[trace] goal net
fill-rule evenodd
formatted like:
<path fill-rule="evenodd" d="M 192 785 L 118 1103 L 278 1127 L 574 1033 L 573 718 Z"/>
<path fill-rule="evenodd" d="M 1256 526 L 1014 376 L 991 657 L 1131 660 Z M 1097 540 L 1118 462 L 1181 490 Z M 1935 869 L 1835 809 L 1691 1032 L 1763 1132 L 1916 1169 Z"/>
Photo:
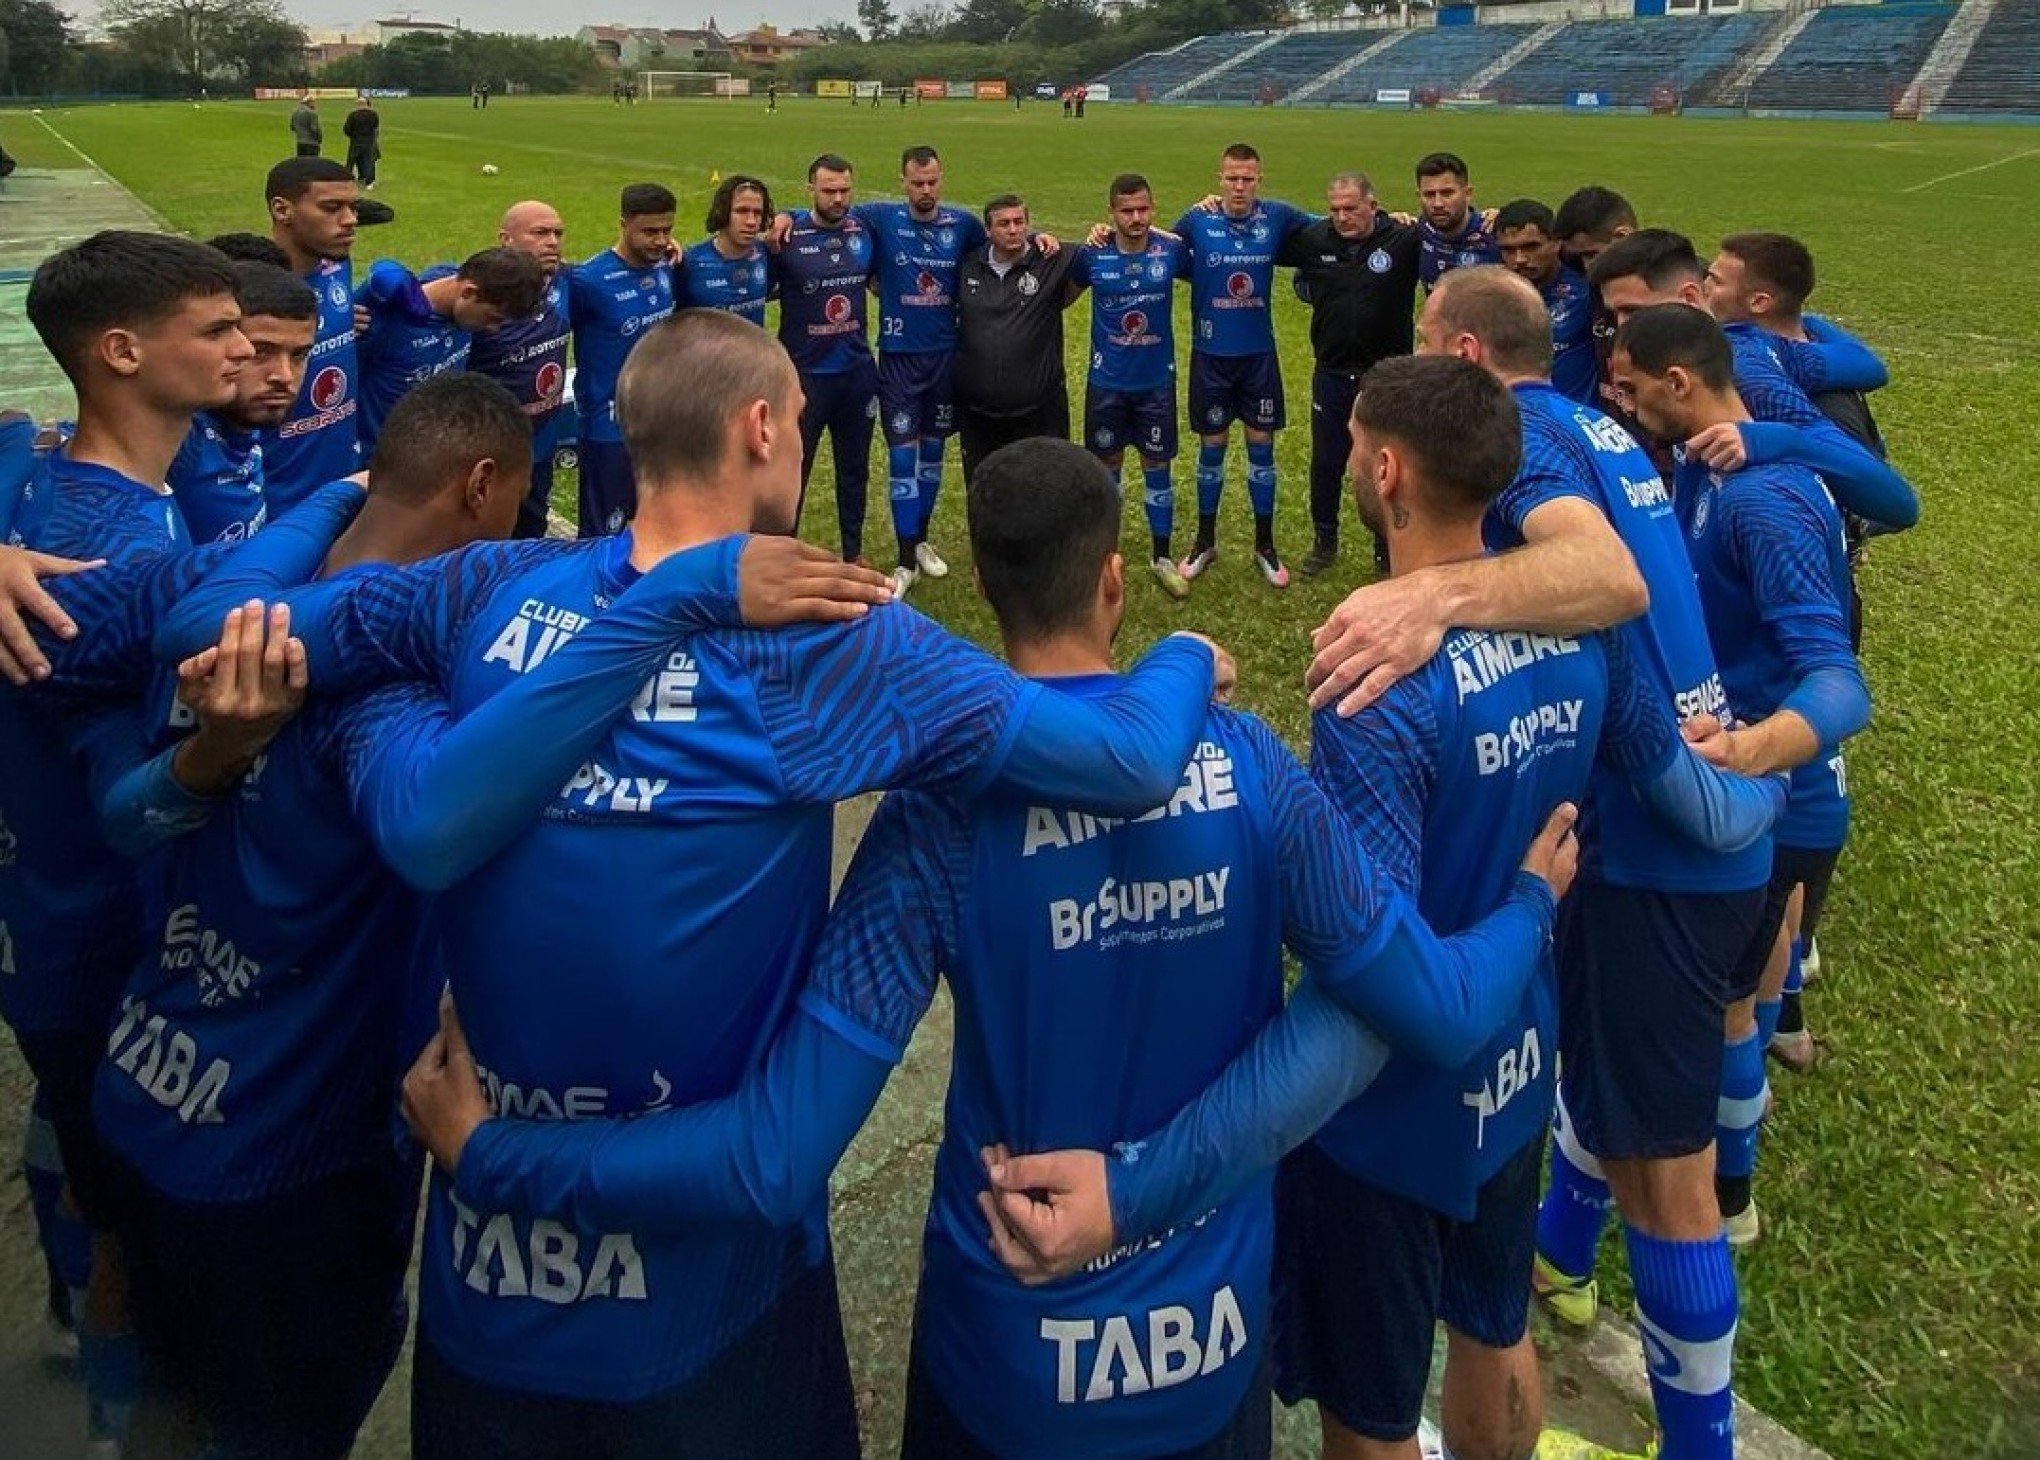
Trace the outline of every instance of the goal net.
<path fill-rule="evenodd" d="M 732 97 L 740 93 L 730 73 L 699 71 L 645 71 L 640 74 L 640 94 L 647 99 L 659 97 Z"/>

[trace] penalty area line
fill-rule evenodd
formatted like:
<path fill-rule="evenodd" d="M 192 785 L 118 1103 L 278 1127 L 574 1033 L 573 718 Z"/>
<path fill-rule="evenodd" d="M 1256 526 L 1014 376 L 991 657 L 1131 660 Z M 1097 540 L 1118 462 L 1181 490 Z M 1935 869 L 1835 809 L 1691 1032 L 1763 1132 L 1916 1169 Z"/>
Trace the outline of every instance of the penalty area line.
<path fill-rule="evenodd" d="M 2040 148 L 2030 148 L 1992 161 L 1952 172 L 1903 189 L 1902 193 L 1909 194 L 1918 192 L 1946 182 L 1997 168 L 2029 157 L 2040 156 Z"/>

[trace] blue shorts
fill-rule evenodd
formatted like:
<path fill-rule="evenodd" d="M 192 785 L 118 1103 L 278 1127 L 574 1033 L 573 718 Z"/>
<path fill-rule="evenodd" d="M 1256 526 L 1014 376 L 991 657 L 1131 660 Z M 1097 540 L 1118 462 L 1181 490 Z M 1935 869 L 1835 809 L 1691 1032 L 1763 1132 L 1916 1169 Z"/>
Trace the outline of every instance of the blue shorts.
<path fill-rule="evenodd" d="M 579 503 L 578 536 L 585 537 L 616 535 L 635 517 L 637 501 L 634 472 L 625 446 L 620 442 L 603 442 L 586 439 L 585 434 L 578 447 Z"/>
<path fill-rule="evenodd" d="M 129 1169 L 117 1227 L 129 1273 L 133 1312 L 150 1381 L 195 1407 L 212 1432 L 215 1454 L 240 1460 L 324 1460 L 347 1453 L 396 1360 L 408 1322 L 403 1282 L 409 1259 L 419 1186 L 417 1164 L 392 1154 L 387 1160 L 322 1178 L 300 1189 L 248 1202 L 201 1204 L 169 1199 Z"/>
<path fill-rule="evenodd" d="M 1383 1442 L 1406 1440 L 1418 1429 L 1431 1364 L 1435 1320 L 1489 1348 L 1509 1349 L 1526 1334 L 1543 1150 L 1542 1138 L 1531 1140 L 1481 1187 L 1472 1220 L 1459 1222 L 1408 1198 L 1383 1191 L 1346 1171 L 1312 1142 L 1285 1159 L 1279 1171 L 1275 1338 L 1277 1389 L 1287 1404 L 1309 1396 L 1355 1433 Z"/>
<path fill-rule="evenodd" d="M 1762 887 L 1734 893 L 1663 893 L 1581 880 L 1560 907 L 1555 939 L 1560 996 L 1559 1039 L 1564 1100 L 1584 1149 L 1603 1159 L 1663 1159 L 1699 1153 L 1714 1140 L 1722 1063 L 1723 1019 L 1739 964 L 1758 929 L 1767 891 Z"/>
<path fill-rule="evenodd" d="M 1130 447 L 1146 461 L 1171 461 L 1178 455 L 1177 396 L 1174 380 L 1165 385 L 1139 392 L 1116 391 L 1087 384 L 1084 413 L 1084 443 L 1095 455 L 1113 456 Z"/>
<path fill-rule="evenodd" d="M 1192 351 L 1189 390 L 1189 418 L 1193 433 L 1214 434 L 1225 431 L 1234 419 L 1253 430 L 1272 432 L 1285 428 L 1286 408 L 1279 358 L 1276 354 L 1230 357 Z"/>
<path fill-rule="evenodd" d="M 826 1460 L 858 1460 L 856 1414 L 832 1258 L 791 1278 L 769 1310 L 699 1373 L 646 1400 L 627 1404 L 573 1399 L 499 1387 L 466 1375 L 447 1362 L 422 1326 L 413 1352 L 412 1453 L 424 1460 L 590 1460 L 738 1460 L 763 1456 Z"/>
<path fill-rule="evenodd" d="M 953 380 L 954 354 L 947 352 L 909 353 L 881 352 L 878 362 L 879 421 L 888 446 L 906 445 L 921 439 L 945 438 L 956 431 Z"/>

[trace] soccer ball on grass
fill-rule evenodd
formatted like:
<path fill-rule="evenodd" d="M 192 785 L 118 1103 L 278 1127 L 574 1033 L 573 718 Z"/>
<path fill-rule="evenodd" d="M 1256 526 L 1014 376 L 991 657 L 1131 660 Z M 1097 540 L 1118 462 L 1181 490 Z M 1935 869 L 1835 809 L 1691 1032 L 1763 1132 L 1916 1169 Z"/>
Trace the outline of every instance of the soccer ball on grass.
<path fill-rule="evenodd" d="M 481 173 L 486 176 L 496 176 L 500 171 L 499 167 L 495 164 L 491 163 L 486 163 L 481 166 Z"/>

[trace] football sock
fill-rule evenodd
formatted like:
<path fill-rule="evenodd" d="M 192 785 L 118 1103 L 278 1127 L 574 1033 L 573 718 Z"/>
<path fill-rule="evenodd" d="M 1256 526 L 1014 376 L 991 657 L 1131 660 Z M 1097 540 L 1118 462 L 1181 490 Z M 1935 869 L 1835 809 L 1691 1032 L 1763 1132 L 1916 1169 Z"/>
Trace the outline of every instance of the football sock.
<path fill-rule="evenodd" d="M 919 502 L 918 451 L 914 442 L 887 447 L 890 507 L 895 531 L 900 543 L 902 565 L 911 567 L 912 547 L 919 539 L 922 515 Z"/>
<path fill-rule="evenodd" d="M 1248 462 L 1247 480 L 1251 505 L 1258 522 L 1262 520 L 1272 521 L 1276 502 L 1277 475 L 1273 442 L 1249 442 L 1246 447 Z"/>
<path fill-rule="evenodd" d="M 919 498 L 920 516 L 917 528 L 917 541 L 928 538 L 942 481 L 943 469 L 944 441 L 940 439 L 923 439 L 919 445 L 916 473 Z"/>
<path fill-rule="evenodd" d="M 1624 1231 L 1636 1298 L 1638 1326 L 1661 1435 L 1660 1460 L 1733 1460 L 1734 1418 L 1731 1384 L 1733 1348 L 1738 1312 L 1736 1281 L 1725 1233 L 1697 1242 L 1662 1240 L 1625 1225 Z"/>
<path fill-rule="evenodd" d="M 1594 1272 L 1596 1251 L 1612 1199 L 1598 1161 L 1581 1146 L 1566 1110 L 1562 1090 L 1556 1108 L 1550 1163 L 1550 1181 L 1538 1212 L 1537 1251 L 1551 1266 L 1570 1278 L 1585 1279 Z"/>
<path fill-rule="evenodd" d="M 1214 445 L 1200 444 L 1197 458 L 1196 475 L 1200 520 L 1200 541 L 1208 542 L 1215 539 L 1208 534 L 1206 524 L 1214 531 L 1224 484 L 1224 471 L 1227 449 L 1225 444 Z"/>
<path fill-rule="evenodd" d="M 1748 1036 L 1725 1043 L 1717 1122 L 1717 1187 L 1725 1215 L 1741 1211 L 1748 1204 L 1750 1183 L 1756 1164 L 1760 1128 L 1766 1097 L 1765 1045 L 1754 1030 Z"/>
<path fill-rule="evenodd" d="M 1157 545 L 1156 557 L 1165 557 L 1170 555 L 1170 542 L 1173 532 L 1173 489 L 1170 466 L 1143 467 L 1143 500 L 1148 525 Z"/>

